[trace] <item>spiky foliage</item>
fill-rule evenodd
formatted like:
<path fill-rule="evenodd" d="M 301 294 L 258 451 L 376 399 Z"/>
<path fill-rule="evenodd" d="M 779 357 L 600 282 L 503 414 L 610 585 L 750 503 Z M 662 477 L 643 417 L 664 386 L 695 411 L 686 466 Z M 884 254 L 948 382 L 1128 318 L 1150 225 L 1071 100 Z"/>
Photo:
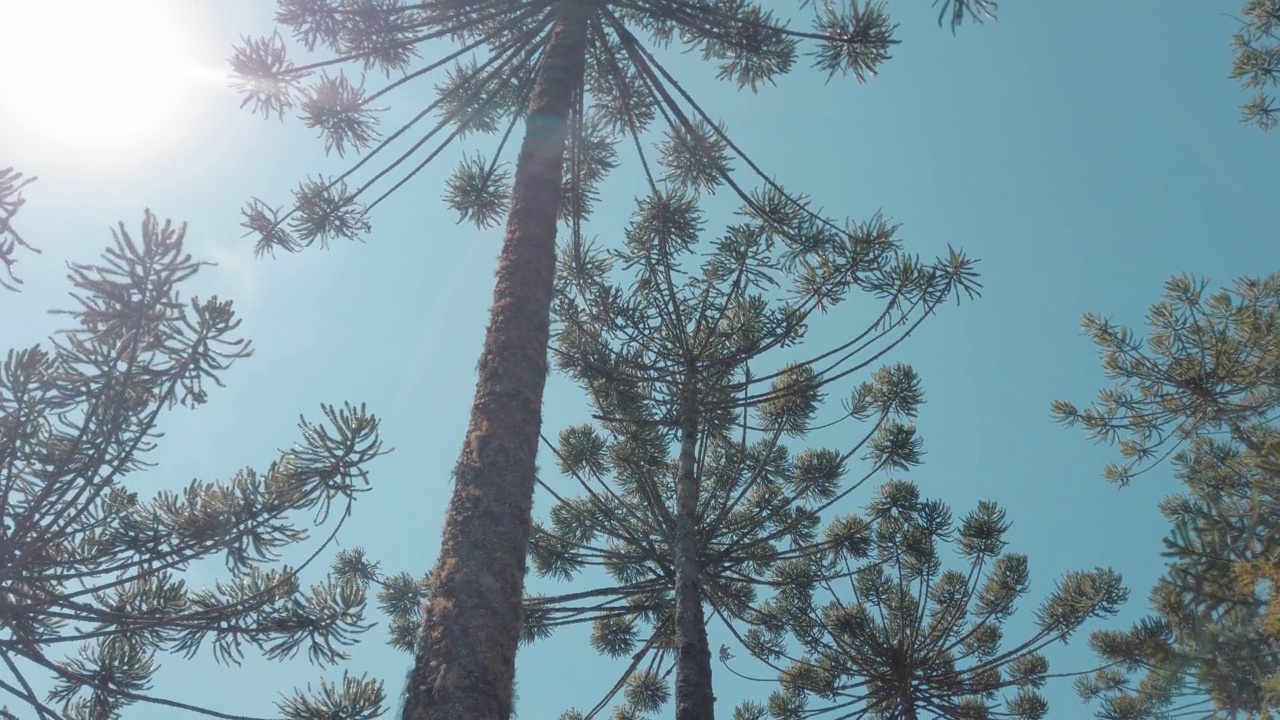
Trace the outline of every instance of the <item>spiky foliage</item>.
<path fill-rule="evenodd" d="M 255 200 L 245 208 L 245 225 L 258 239 L 259 251 L 292 250 L 338 237 L 357 238 L 369 229 L 365 215 L 456 141 L 478 133 L 499 138 L 486 157 L 466 158 L 457 166 L 445 197 L 460 219 L 484 228 L 500 221 L 507 212 L 511 175 L 500 170 L 515 126 L 525 118 L 555 25 L 573 16 L 584 21 L 584 76 L 566 91 L 575 97 L 570 109 L 564 203 L 566 221 L 585 218 L 600 181 L 616 163 L 615 142 L 657 128 L 685 147 L 682 162 L 665 170 L 683 182 L 717 186 L 727 183 L 747 201 L 728 171 L 738 163 L 759 175 L 759 170 L 663 64 L 659 54 L 673 43 L 696 51 L 716 66 L 718 78 L 754 92 L 793 70 L 806 47 L 816 71 L 869 81 L 896 42 L 884 2 L 849 0 L 843 3 L 799 1 L 791 10 L 809 18 L 810 29 L 792 28 L 797 18 L 784 17 L 746 0 L 645 0 L 641 2 L 583 2 L 493 0 L 416 3 L 399 0 L 278 0 L 276 20 L 306 52 L 326 52 L 330 57 L 298 65 L 283 34 L 245 38 L 230 60 L 246 106 L 266 117 L 296 113 L 307 127 L 318 131 L 328 152 L 364 156 L 338 178 L 304 182 L 286 211 Z M 939 21 L 954 29 L 967 21 L 995 17 L 995 0 L 935 0 Z M 432 81 L 431 101 L 414 100 L 412 120 L 384 133 L 378 123 L 396 89 L 409 98 L 423 98 L 418 86 Z M 389 79 L 374 89 L 364 87 L 371 70 Z"/>
<path fill-rule="evenodd" d="M 324 408 L 325 424 L 300 420 L 301 440 L 260 473 L 247 468 L 225 482 L 194 481 L 182 491 L 163 490 L 148 501 L 131 488 L 158 442 L 161 416 L 177 407 L 198 408 L 231 364 L 250 355 L 249 343 L 235 336 L 239 323 L 228 300 L 180 298 L 179 290 L 201 267 L 184 252 L 182 228 L 147 213 L 137 236 L 120 226 L 101 263 L 69 266 L 76 307 L 61 313 L 71 326 L 47 344 L 10 351 L 0 370 L 0 541 L 0 659 L 8 673 L 0 688 L 30 707 L 33 718 L 91 720 L 119 719 L 125 706 L 142 701 L 220 717 L 233 717 L 150 693 L 160 654 L 192 656 L 206 645 L 220 663 L 239 664 L 248 648 L 280 661 L 304 652 L 315 664 L 330 665 L 346 658 L 343 648 L 365 629 L 363 588 L 332 576 L 309 588 L 299 584 L 299 567 L 278 566 L 279 555 L 310 537 L 298 515 L 312 515 L 315 527 L 333 526 L 311 555 L 313 559 L 337 532 L 367 481 L 365 466 L 382 452 L 377 419 L 362 407 Z M 381 682 L 347 676 L 340 687 L 323 683 L 315 693 L 299 693 L 278 703 L 281 716 L 300 720 L 321 717 L 372 718 L 381 712 Z M 222 559 L 228 576 L 209 587 L 189 587 L 181 575 L 195 562 Z M 51 676 L 53 689 L 42 699 L 26 676 L 34 668 Z"/>
<path fill-rule="evenodd" d="M 22 174 L 11 167 L 0 169 L 0 262 L 4 267 L 4 276 L 0 276 L 0 287 L 14 292 L 22 282 L 13 271 L 16 263 L 15 253 L 19 247 L 34 252 L 41 252 L 27 243 L 13 226 L 12 221 L 25 202 L 21 192 L 23 188 L 35 180 L 35 178 L 24 178 Z"/>
<path fill-rule="evenodd" d="M 1280 82 L 1280 0 L 1248 0 L 1242 7 L 1241 29 L 1232 36 L 1231 44 L 1234 54 L 1231 77 L 1239 82 L 1243 88 L 1257 92 L 1241 109 L 1241 122 L 1268 131 L 1280 124 L 1280 107 L 1276 106 L 1272 91 Z"/>
<path fill-rule="evenodd" d="M 395 649 L 411 653 L 415 648 L 417 631 L 421 621 L 422 604 L 430 594 L 431 586 L 429 577 L 415 578 L 404 571 L 394 575 L 383 574 L 380 564 L 367 558 L 365 551 L 360 546 L 340 551 L 333 565 L 333 574 L 340 578 L 358 583 L 365 587 L 373 586 L 377 587 L 376 599 L 380 610 L 389 620 L 387 628 L 387 643 Z"/>
<path fill-rule="evenodd" d="M 1280 273 L 1263 278 L 1240 278 L 1231 290 L 1207 293 L 1207 282 L 1181 275 L 1166 282 L 1164 298 L 1147 312 L 1148 335 L 1144 342 L 1135 332 L 1096 315 L 1085 316 L 1084 329 L 1097 344 L 1109 378 L 1117 381 L 1087 410 L 1059 400 L 1052 408 L 1061 423 L 1082 425 L 1092 439 L 1117 444 L 1125 461 L 1107 466 L 1106 478 L 1123 484 L 1172 456 L 1174 475 L 1185 488 L 1160 503 L 1172 529 L 1164 542 L 1170 570 L 1150 594 L 1156 616 L 1139 623 L 1130 632 L 1098 632 L 1092 643 L 1105 659 L 1122 663 L 1079 685 L 1085 697 L 1101 700 L 1100 718 L 1206 717 L 1226 717 L 1275 711 L 1280 684 L 1273 679 L 1280 668 L 1279 635 L 1266 623 L 1276 596 L 1266 581 L 1280 556 L 1280 489 L 1274 455 L 1280 435 L 1276 422 L 1280 403 Z"/>
<path fill-rule="evenodd" d="M 277 18 L 309 52 L 324 47 L 332 57 L 311 64 L 295 65 L 280 34 L 245 40 L 231 59 L 247 104 L 268 117 L 298 109 L 305 124 L 322 132 L 331 151 L 357 150 L 366 154 L 337 178 L 305 182 L 286 210 L 254 200 L 245 210 L 245 227 L 258 237 L 258 250 L 291 249 L 367 232 L 369 211 L 445 151 L 454 140 L 473 133 L 494 134 L 487 156 L 465 158 L 448 183 L 446 199 L 461 218 L 488 227 L 506 216 L 506 230 L 469 427 L 454 475 L 454 485 L 412 688 L 405 715 L 416 718 L 502 720 L 509 714 L 545 379 L 557 225 L 565 221 L 577 238 L 605 174 L 617 164 L 615 145 L 625 137 L 634 142 L 650 189 L 661 179 L 681 188 L 729 188 L 745 202 L 753 202 L 731 171 L 736 166 L 765 184 L 773 183 L 671 73 L 659 57 L 673 43 L 698 52 L 717 68 L 718 78 L 754 90 L 793 69 L 802 46 L 810 48 L 817 71 L 868 80 L 896 41 L 884 3 L 868 0 L 796 4 L 794 9 L 811 20 L 811 30 L 792 29 L 790 19 L 747 0 L 442 0 L 422 4 L 396 0 L 279 0 Z M 412 118 L 384 136 L 377 126 L 378 106 L 401 86 L 414 104 Z M 993 0 L 940 0 L 953 25 L 994 10 Z M 660 178 L 641 150 L 648 133 L 665 134 L 670 146 Z M 347 68 L 384 72 L 390 80 L 371 92 L 343 75 Z M 525 126 L 509 188 L 503 162 L 517 123 Z M 795 197 L 783 196 L 782 212 L 814 215 Z M 433 78 L 434 92 L 409 91 Z"/>
<path fill-rule="evenodd" d="M 592 646 L 604 655 L 633 659 L 619 680 L 585 716 L 593 718 L 621 694 L 617 717 L 650 717 L 671 699 L 670 674 L 675 669 L 676 718 L 709 718 L 711 658 L 703 612 L 732 627 L 753 623 L 758 593 L 790 582 L 790 574 L 815 549 L 846 540 L 842 531 L 821 535 L 820 514 L 879 470 L 918 463 L 921 445 L 910 423 L 922 396 L 915 374 L 903 364 L 882 368 L 852 391 L 843 413 L 823 424 L 849 419 L 864 422 L 846 448 L 790 451 L 785 440 L 806 436 L 828 388 L 879 361 L 944 302 L 977 293 L 973 262 L 959 252 L 928 263 L 902 252 L 895 225 L 881 217 L 837 228 L 794 212 L 783 225 L 754 209 L 785 204 L 784 193 L 771 189 L 754 194 L 752 204 L 713 241 L 705 236 L 698 203 L 673 189 L 639 200 L 621 250 L 608 250 L 571 238 L 561 250 L 554 358 L 587 391 L 597 422 L 565 429 L 552 447 L 559 466 L 582 492 L 571 494 L 563 483 L 541 484 L 556 499 L 547 525 L 538 524 L 529 546 L 539 575 L 599 586 L 528 600 L 526 634 L 531 640 L 567 623 L 592 622 Z M 854 295 L 873 300 L 866 327 L 842 343 L 802 357 L 795 354 L 810 322 Z M 850 478 L 847 464 L 858 454 L 869 460 L 864 472 Z"/>
<path fill-rule="evenodd" d="M 746 648 L 778 670 L 781 685 L 755 717 L 789 720 L 820 716 L 882 720 L 918 719 L 979 720 L 1002 717 L 1036 720 L 1046 717 L 1049 706 L 1040 691 L 1051 676 L 1043 649 L 1068 639 L 1086 620 L 1113 615 L 1128 596 L 1117 574 L 1107 569 L 1068 573 L 1036 610 L 1035 631 L 1019 641 L 1008 642 L 1003 627 L 1031 586 L 1027 556 L 1005 552 L 1006 513 L 993 502 L 982 502 L 956 524 L 946 503 L 922 498 L 914 484 L 896 479 L 882 486 L 866 510 L 866 519 L 847 515 L 831 526 L 845 537 L 791 567 L 775 598 L 758 607 L 756 629 L 743 637 Z M 957 555 L 962 567 L 944 569 L 947 545 Z"/>

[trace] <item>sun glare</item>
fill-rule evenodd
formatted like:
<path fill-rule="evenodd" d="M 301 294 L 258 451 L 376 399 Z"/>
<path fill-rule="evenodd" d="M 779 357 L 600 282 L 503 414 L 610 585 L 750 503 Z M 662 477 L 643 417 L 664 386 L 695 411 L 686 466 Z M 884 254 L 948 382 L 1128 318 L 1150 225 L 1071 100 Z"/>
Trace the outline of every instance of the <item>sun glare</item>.
<path fill-rule="evenodd" d="M 224 84 L 212 69 L 201 69 L 192 23 L 183 23 L 173 0 L 3 0 L 0 15 L 0 144 L 17 155 L 49 158 L 85 169 L 123 169 L 139 165 L 180 139 L 190 127 L 202 97 Z M 0 157 L 0 167 L 14 159 Z"/>

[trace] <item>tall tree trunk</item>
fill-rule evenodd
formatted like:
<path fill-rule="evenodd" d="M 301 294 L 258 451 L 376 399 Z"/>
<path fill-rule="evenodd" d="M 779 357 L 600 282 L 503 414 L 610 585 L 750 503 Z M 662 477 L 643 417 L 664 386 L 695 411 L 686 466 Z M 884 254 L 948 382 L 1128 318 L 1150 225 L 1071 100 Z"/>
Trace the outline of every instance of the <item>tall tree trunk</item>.
<path fill-rule="evenodd" d="M 699 423 L 694 398 L 686 397 L 681 425 L 681 439 L 675 501 L 677 530 L 674 551 L 676 581 L 675 592 L 675 622 L 677 634 L 676 673 L 676 720 L 714 720 L 714 698 L 711 675 L 711 656 L 703 611 L 698 546 L 698 516 L 699 484 L 696 472 L 696 447 Z M 689 381 L 691 395 L 694 381 L 691 374 Z"/>
<path fill-rule="evenodd" d="M 536 453 L 540 430 L 555 263 L 555 232 L 561 198 L 563 159 L 572 99 L 583 83 L 586 23 L 585 11 L 571 9 L 555 23 L 531 98 L 502 251 L 468 433 L 453 475 L 454 485 L 430 599 L 425 606 L 415 665 L 408 678 L 402 720 L 507 720 L 511 716 L 515 658 L 519 637 L 527 545 L 530 534 Z"/>

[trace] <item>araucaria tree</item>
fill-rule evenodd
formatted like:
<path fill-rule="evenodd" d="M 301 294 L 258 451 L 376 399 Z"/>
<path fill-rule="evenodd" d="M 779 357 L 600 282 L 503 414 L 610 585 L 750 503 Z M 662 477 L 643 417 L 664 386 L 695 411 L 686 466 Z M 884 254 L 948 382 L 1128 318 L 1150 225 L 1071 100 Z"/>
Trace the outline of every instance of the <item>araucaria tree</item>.
<path fill-rule="evenodd" d="M 840 524 L 819 541 L 820 515 L 874 472 L 918 462 L 919 440 L 905 419 L 913 416 L 921 393 L 914 373 L 906 365 L 884 368 L 855 390 L 841 417 L 867 422 L 849 448 L 789 452 L 784 440 L 806 435 L 828 387 L 880 360 L 943 303 L 977 293 L 973 263 L 958 251 L 927 263 L 901 250 L 894 225 L 880 217 L 836 229 L 797 209 L 778 221 L 788 202 L 785 192 L 771 187 L 753 195 L 739 219 L 713 241 L 705 237 L 696 200 L 676 190 L 659 190 L 639 201 L 622 250 L 608 251 L 574 238 L 561 249 L 554 358 L 588 392 L 598 423 L 566 429 L 554 449 L 561 470 L 576 479 L 586 494 L 570 498 L 556 492 L 550 527 L 536 529 L 530 550 L 539 574 L 568 580 L 586 567 L 603 567 L 613 581 L 602 587 L 529 600 L 529 632 L 532 637 L 566 623 L 592 621 L 595 649 L 616 657 L 633 654 L 633 662 L 616 686 L 589 714 L 598 712 L 626 685 L 626 713 L 657 711 L 670 696 L 667 674 L 675 670 L 675 717 L 682 720 L 713 718 L 712 660 L 704 612 L 730 625 L 754 622 L 757 589 L 788 584 L 790 564 L 840 542 L 852 529 Z M 820 314 L 853 297 L 874 299 L 865 329 L 806 357 L 779 358 L 797 345 Z M 846 462 L 863 452 L 871 459 L 865 475 L 855 481 L 846 478 Z"/>
<path fill-rule="evenodd" d="M 360 583 L 333 576 L 312 587 L 300 587 L 296 568 L 275 565 L 280 553 L 307 539 L 309 532 L 293 518 L 313 514 L 316 526 L 333 526 L 313 559 L 337 532 L 366 480 L 365 465 L 382 453 L 377 419 L 361 407 L 323 408 L 327 423 L 299 422 L 302 440 L 261 473 L 246 469 L 227 482 L 196 481 L 180 492 L 162 491 L 148 501 L 129 488 L 158 441 L 161 416 L 175 407 L 199 407 L 232 363 L 249 355 L 248 343 L 234 335 L 239 324 L 229 300 L 182 300 L 178 291 L 201 267 L 183 249 L 184 230 L 147 213 L 138 236 L 121 226 L 101 263 L 69 266 L 76 308 L 61 313 L 71 326 L 47 344 L 10 351 L 0 369 L 0 658 L 6 673 L 0 688 L 42 720 L 114 720 L 132 703 L 145 702 L 216 717 L 238 717 L 150 693 L 160 653 L 193 656 L 206 642 L 219 662 L 239 663 L 248 647 L 271 659 L 289 659 L 302 650 L 318 665 L 344 660 L 343 648 L 363 629 L 364 590 Z M 348 675 L 339 686 L 323 682 L 314 693 L 297 693 L 278 702 L 280 717 L 368 719 L 381 714 L 382 683 Z M 211 588 L 190 588 L 180 575 L 196 561 L 223 559 L 230 577 Z M 52 690 L 42 698 L 27 677 L 33 670 L 52 679 Z"/>
<path fill-rule="evenodd" d="M 1164 298 L 1147 312 L 1148 334 L 1145 341 L 1130 329 L 1093 314 L 1084 317 L 1085 332 L 1099 345 L 1102 362 L 1115 386 L 1101 391 L 1097 402 L 1082 411 L 1066 401 L 1054 403 L 1054 412 L 1062 423 L 1082 426 L 1093 439 L 1117 444 L 1124 461 L 1107 466 L 1106 478 L 1122 485 L 1171 457 L 1175 477 L 1185 485 L 1183 492 L 1166 497 L 1159 507 L 1172 526 L 1165 542 L 1169 570 L 1150 593 L 1155 614 L 1126 632 L 1098 632 L 1090 642 L 1106 661 L 1117 664 L 1080 683 L 1083 696 L 1100 701 L 1099 718 L 1268 717 L 1280 704 L 1280 507 L 1280 273 L 1265 278 L 1239 278 L 1232 289 L 1208 294 L 1206 283 L 1182 275 L 1166 282 Z"/>
<path fill-rule="evenodd" d="M 367 212 L 443 152 L 452 140 L 477 131 L 500 137 L 491 156 L 466 158 L 449 181 L 445 197 L 464 219 L 488 226 L 506 214 L 506 230 L 470 423 L 454 475 L 454 488 L 405 715 L 411 718 L 505 720 L 509 713 L 540 424 L 553 285 L 556 224 L 562 218 L 576 229 L 587 214 L 603 175 L 616 164 L 615 140 L 627 135 L 637 142 L 660 121 L 676 162 L 660 167 L 669 181 L 694 189 L 725 181 L 745 202 L 750 200 L 729 172 L 739 162 L 761 183 L 768 179 L 660 61 L 659 52 L 673 42 L 699 51 L 718 68 L 718 77 L 753 90 L 794 68 L 802 44 L 810 47 L 818 71 L 866 79 L 888 55 L 894 27 L 880 2 L 814 3 L 812 29 L 798 30 L 749 0 L 388 0 L 279 0 L 278 19 L 308 51 L 327 46 L 333 57 L 303 66 L 290 61 L 281 35 L 246 40 L 231 59 L 248 103 L 268 116 L 298 107 L 304 123 L 322 132 L 330 150 L 368 153 L 339 178 L 306 180 L 283 212 L 256 200 L 246 209 L 245 226 L 258 235 L 260 250 L 300 247 L 363 234 L 369 229 Z M 377 107 L 395 90 L 445 68 L 433 95 L 408 122 L 383 137 L 376 127 Z M 941 0 L 942 12 L 954 24 L 992 12 L 995 0 Z M 343 72 L 343 66 L 382 70 L 396 79 L 370 93 Z M 500 164 L 516 126 L 526 126 L 512 177 Z M 785 199 L 783 212 L 798 210 L 796 198 Z"/>
<path fill-rule="evenodd" d="M 631 659 L 619 680 L 593 708 L 565 712 L 564 720 L 594 718 L 622 693 L 614 718 L 649 718 L 671 701 L 670 676 L 675 675 L 675 718 L 705 720 L 713 717 L 712 655 L 704 618 L 717 619 L 748 653 L 778 671 L 785 688 L 766 705 L 742 702 L 734 718 L 801 718 L 830 709 L 849 717 L 983 717 L 1008 689 L 1005 715 L 1042 718 L 1044 701 L 1035 691 L 1047 678 L 1043 647 L 1064 639 L 1089 618 L 1110 614 L 1125 596 L 1117 575 L 1105 570 L 1070 574 L 1040 609 L 1038 631 L 1018 644 L 1003 643 L 1001 628 L 1028 586 L 1026 557 L 1003 553 L 1006 521 L 995 503 L 983 503 L 954 529 L 944 504 L 921 500 L 913 485 L 895 480 L 882 488 L 864 516 L 823 517 L 878 472 L 908 469 L 921 461 L 921 442 L 910 423 L 924 397 L 917 376 L 902 363 L 882 367 L 852 389 L 842 413 L 822 418 L 822 397 L 896 347 L 941 303 L 977 289 L 971 263 L 959 253 L 925 264 L 901 251 L 895 226 L 878 217 L 837 233 L 797 212 L 785 232 L 749 208 L 712 243 L 705 238 L 696 204 L 679 194 L 659 193 L 641 201 L 618 252 L 571 241 L 562 249 L 553 356 L 590 396 L 597 422 L 563 430 L 553 450 L 560 467 L 584 492 L 572 496 L 561 484 L 543 486 L 556 498 L 548 526 L 536 527 L 530 549 L 538 574 L 565 582 L 602 568 L 610 583 L 528 600 L 528 640 L 570 623 L 593 622 L 591 644 L 603 655 Z M 867 326 L 843 342 L 807 355 L 796 351 L 819 316 L 841 302 L 872 299 Z M 863 423 L 846 447 L 791 450 L 786 443 L 847 421 Z M 953 542 L 970 567 L 943 572 L 939 546 Z M 782 201 L 769 189 L 754 198 L 764 208 Z M 869 462 L 855 475 L 849 465 L 856 456 Z"/>

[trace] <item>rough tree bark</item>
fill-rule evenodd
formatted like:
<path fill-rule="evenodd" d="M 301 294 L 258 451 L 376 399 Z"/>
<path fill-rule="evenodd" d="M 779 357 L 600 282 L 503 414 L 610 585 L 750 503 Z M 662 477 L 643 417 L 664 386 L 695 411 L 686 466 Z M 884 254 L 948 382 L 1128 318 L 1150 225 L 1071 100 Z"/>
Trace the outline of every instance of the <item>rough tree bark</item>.
<path fill-rule="evenodd" d="M 433 592 L 425 607 L 414 669 L 410 672 L 402 714 L 404 720 L 508 720 L 512 711 L 515 656 L 519 637 L 527 545 L 530 533 L 535 464 L 546 375 L 550 307 L 553 291 L 556 225 L 561 199 L 563 161 L 571 104 L 583 83 L 586 24 L 585 11 L 568 8 L 554 26 L 531 98 L 525 135 L 517 165 L 509 213 L 468 433 L 453 474 L 454 490 L 445 524 L 440 556 L 433 574 Z"/>
<path fill-rule="evenodd" d="M 698 515 L 699 485 L 696 473 L 696 450 L 699 424 L 695 403 L 691 397 L 685 404 L 681 425 L 681 439 L 675 501 L 677 530 L 674 547 L 675 585 L 675 622 L 677 633 L 676 674 L 676 720 L 714 720 L 714 698 L 711 674 L 711 655 L 703 611 L 698 546 Z"/>

